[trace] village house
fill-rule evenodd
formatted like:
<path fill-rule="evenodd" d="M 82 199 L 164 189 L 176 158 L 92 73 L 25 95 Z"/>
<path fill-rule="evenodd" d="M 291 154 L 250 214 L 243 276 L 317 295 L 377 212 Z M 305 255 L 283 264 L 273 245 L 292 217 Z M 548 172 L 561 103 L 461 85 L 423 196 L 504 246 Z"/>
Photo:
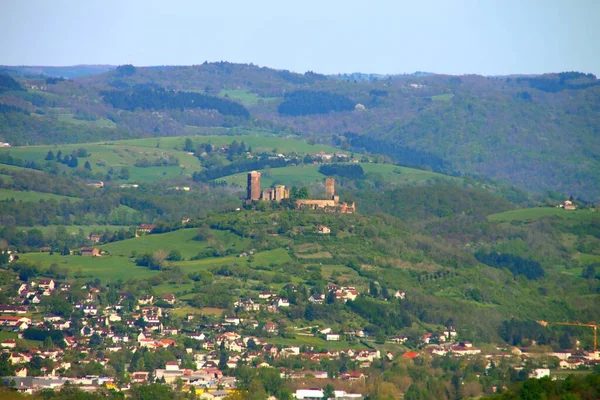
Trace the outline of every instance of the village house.
<path fill-rule="evenodd" d="M 321 225 L 317 227 L 317 233 L 322 234 L 330 234 L 331 232 L 330 228 L 326 226 L 322 225 Z"/>
<path fill-rule="evenodd" d="M 140 234 L 147 234 L 152 232 L 156 227 L 156 225 L 154 224 L 140 224 L 136 229 L 136 236 L 138 236 Z"/>
<path fill-rule="evenodd" d="M 0 314 L 24 314 L 28 312 L 28 308 L 26 306 L 10 305 L 0 305 Z"/>
<path fill-rule="evenodd" d="M 143 295 L 138 298 L 138 304 L 143 305 L 147 305 L 152 304 L 154 300 L 154 296 L 152 295 Z"/>
<path fill-rule="evenodd" d="M 90 257 L 100 257 L 100 253 L 98 248 L 92 247 L 82 247 L 80 250 L 80 252 L 81 256 Z"/>
<path fill-rule="evenodd" d="M 42 290 L 49 290 L 51 291 L 55 289 L 55 283 L 53 279 L 47 278 L 40 278 L 39 282 L 38 283 L 38 288 Z"/>
<path fill-rule="evenodd" d="M 101 240 L 101 235 L 99 234 L 90 234 L 89 236 L 89 240 L 94 243 L 99 243 Z"/>
<path fill-rule="evenodd" d="M 161 297 L 161 300 L 165 302 L 170 305 L 174 305 L 176 301 L 176 297 L 172 294 L 166 294 Z"/>
<path fill-rule="evenodd" d="M 268 322 L 263 326 L 263 330 L 270 333 L 277 333 L 278 331 L 278 327 L 276 323 L 272 322 Z"/>

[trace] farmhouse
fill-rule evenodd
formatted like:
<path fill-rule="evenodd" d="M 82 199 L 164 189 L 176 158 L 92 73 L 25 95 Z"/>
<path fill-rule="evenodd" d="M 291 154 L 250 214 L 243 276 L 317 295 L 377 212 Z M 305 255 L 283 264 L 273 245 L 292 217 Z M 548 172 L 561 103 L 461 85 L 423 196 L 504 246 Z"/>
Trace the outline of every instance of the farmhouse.
<path fill-rule="evenodd" d="M 100 253 L 98 249 L 99 248 L 91 247 L 84 247 L 80 249 L 81 255 L 87 257 L 100 257 Z"/>
<path fill-rule="evenodd" d="M 317 233 L 324 234 L 330 234 L 331 232 L 330 228 L 326 226 L 322 225 L 321 225 L 317 227 Z"/>

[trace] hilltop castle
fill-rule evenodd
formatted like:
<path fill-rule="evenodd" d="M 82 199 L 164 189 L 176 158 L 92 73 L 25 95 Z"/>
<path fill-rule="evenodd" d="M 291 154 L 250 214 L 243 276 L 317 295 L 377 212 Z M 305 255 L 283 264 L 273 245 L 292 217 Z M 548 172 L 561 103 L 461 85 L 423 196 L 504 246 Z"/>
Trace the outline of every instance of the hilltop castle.
<path fill-rule="evenodd" d="M 356 213 L 356 206 L 354 202 L 350 204 L 346 203 L 340 203 L 339 196 L 335 195 L 335 180 L 332 178 L 325 178 L 325 189 L 326 199 L 296 199 L 296 208 L 300 210 L 304 209 L 323 210 L 327 212 L 346 213 Z M 273 188 L 267 188 L 261 192 L 261 173 L 257 171 L 248 172 L 247 183 L 247 201 L 256 201 L 260 200 L 267 201 L 274 201 L 278 202 L 282 200 L 290 197 L 290 194 L 284 185 L 278 185 Z"/>
<path fill-rule="evenodd" d="M 346 203 L 340 203 L 339 196 L 335 195 L 335 180 L 332 178 L 326 178 L 325 185 L 326 199 L 322 200 L 306 199 L 300 199 L 296 200 L 296 205 L 297 209 L 320 209 L 327 212 L 348 213 L 348 214 L 356 212 L 356 207 L 354 202 L 350 204 Z"/>
<path fill-rule="evenodd" d="M 248 172 L 247 185 L 247 200 L 252 201 L 262 200 L 267 201 L 277 201 L 277 202 L 290 197 L 289 192 L 284 185 L 276 185 L 275 188 L 267 188 L 261 192 L 261 173 L 257 171 Z"/>

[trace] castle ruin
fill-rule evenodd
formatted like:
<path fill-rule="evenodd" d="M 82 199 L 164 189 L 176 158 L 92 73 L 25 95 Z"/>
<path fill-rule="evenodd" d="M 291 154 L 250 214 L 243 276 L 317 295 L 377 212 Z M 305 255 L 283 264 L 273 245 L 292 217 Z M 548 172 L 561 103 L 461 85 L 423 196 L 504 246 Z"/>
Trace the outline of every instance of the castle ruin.
<path fill-rule="evenodd" d="M 322 210 L 326 212 L 345 213 L 350 214 L 356 212 L 356 206 L 354 202 L 350 204 L 339 201 L 339 197 L 335 193 L 335 182 L 334 178 L 325 178 L 325 199 L 296 199 L 296 209 L 301 210 L 307 209 L 314 210 Z M 247 201 L 272 201 L 279 202 L 290 197 L 290 191 L 283 185 L 276 185 L 275 188 L 267 188 L 261 191 L 261 173 L 257 171 L 248 172 L 247 183 Z"/>

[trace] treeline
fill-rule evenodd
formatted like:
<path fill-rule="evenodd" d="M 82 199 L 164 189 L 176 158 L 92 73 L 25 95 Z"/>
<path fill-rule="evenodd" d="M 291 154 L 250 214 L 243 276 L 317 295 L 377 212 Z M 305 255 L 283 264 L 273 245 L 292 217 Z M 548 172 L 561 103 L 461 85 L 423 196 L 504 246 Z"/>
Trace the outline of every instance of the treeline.
<path fill-rule="evenodd" d="M 548 377 L 540 379 L 531 379 L 527 380 L 520 385 L 512 388 L 501 394 L 489 397 L 490 400 L 545 399 L 563 399 L 567 400 L 572 399 L 587 399 L 591 400 L 600 398 L 600 374 L 597 370 L 595 373 L 587 375 L 569 375 L 566 379 L 560 380 L 552 380 Z"/>
<path fill-rule="evenodd" d="M 284 167 L 291 163 L 282 158 L 274 158 L 264 157 L 253 161 L 240 163 L 233 163 L 228 165 L 215 167 L 199 172 L 193 172 L 193 180 L 197 182 L 207 182 L 211 180 L 238 173 L 264 169 L 267 167 L 275 168 Z"/>
<path fill-rule="evenodd" d="M 442 172 L 447 173 L 452 171 L 452 167 L 448 162 L 434 154 L 429 152 L 401 145 L 388 140 L 379 140 L 367 135 L 360 135 L 353 133 L 345 133 L 344 135 L 354 150 L 361 152 L 365 150 L 371 153 L 386 155 L 394 159 L 399 165 L 403 166 L 420 168 L 427 167 L 436 172 Z"/>
<path fill-rule="evenodd" d="M 74 385 L 65 385 L 59 390 L 45 390 L 37 392 L 32 395 L 23 395 L 10 388 L 10 380 L 7 380 L 8 387 L 4 388 L 0 388 L 0 398 L 17 399 L 46 400 L 122 400 L 126 397 L 123 393 L 112 389 L 99 389 L 93 392 L 85 391 Z M 127 398 L 133 400 L 140 400 L 159 399 L 164 400 L 189 399 L 196 398 L 195 394 L 179 392 L 172 389 L 169 386 L 156 383 L 144 385 L 133 385 L 127 392 Z"/>
<path fill-rule="evenodd" d="M 22 91 L 24 90 L 20 84 L 14 79 L 10 76 L 5 74 L 0 74 L 0 93 L 2 93 L 8 91 Z"/>
<path fill-rule="evenodd" d="M 18 107 L 6 104 L 0 104 L 0 113 L 19 112 L 28 115 L 30 115 L 29 111 L 26 110 Z"/>
<path fill-rule="evenodd" d="M 195 108 L 216 110 L 223 115 L 245 118 L 249 118 L 249 112 L 243 105 L 229 100 L 197 93 L 189 92 L 173 91 L 162 89 L 154 89 L 144 88 L 134 90 L 130 92 L 121 91 L 117 90 L 100 92 L 105 102 L 116 108 L 132 111 L 136 109 L 153 110 L 163 110 L 190 109 Z"/>
<path fill-rule="evenodd" d="M 483 217 L 495 213 L 512 209 L 515 207 L 508 201 L 480 190 L 466 188 L 446 183 L 439 183 L 426 186 L 412 187 L 406 187 L 384 190 L 367 190 L 352 193 L 353 198 L 360 204 L 361 212 L 370 213 L 383 212 L 403 219 L 414 220 L 429 220 L 437 218 L 444 218 L 462 215 L 477 217 Z"/>
<path fill-rule="evenodd" d="M 530 346 L 533 342 L 541 346 L 546 345 L 555 348 L 559 347 L 563 349 L 571 349 L 576 341 L 571 337 L 567 331 L 560 336 L 556 329 L 551 329 L 535 321 L 521 321 L 513 319 L 504 321 L 498 329 L 499 336 L 507 343 L 514 346 Z"/>
<path fill-rule="evenodd" d="M 8 175 L 12 175 L 12 182 L 6 186 L 16 190 L 41 192 L 46 193 L 51 193 L 74 197 L 84 197 L 88 196 L 93 192 L 90 188 L 78 180 L 71 177 L 67 177 L 58 175 L 54 176 L 50 176 L 46 174 L 33 171 L 9 171 Z"/>
<path fill-rule="evenodd" d="M 317 114 L 326 114 L 332 111 L 350 111 L 354 109 L 355 103 L 345 96 L 337 94 L 321 91 L 316 91 L 303 90 L 297 91 L 290 94 L 286 95 L 285 100 L 279 105 L 278 110 L 279 114 L 294 116 Z"/>
<path fill-rule="evenodd" d="M 324 164 L 319 167 L 319 172 L 327 176 L 331 176 L 336 175 L 342 177 L 353 179 L 358 179 L 363 178 L 365 174 L 363 169 L 361 165 L 355 164 L 346 165 L 344 164 Z"/>
<path fill-rule="evenodd" d="M 510 254 L 477 252 L 475 256 L 479 262 L 495 268 L 506 268 L 514 274 L 512 275 L 523 275 L 530 280 L 542 278 L 544 275 L 544 271 L 538 262 L 522 258 L 518 256 Z"/>
<path fill-rule="evenodd" d="M 539 77 L 529 78 L 517 78 L 517 83 L 527 83 L 532 88 L 546 92 L 555 93 L 564 90 L 580 90 L 599 85 L 600 83 L 592 73 L 588 74 L 577 72 L 563 72 L 555 75 L 544 75 Z M 586 82 L 576 83 L 569 82 L 578 79 L 586 80 Z"/>
<path fill-rule="evenodd" d="M 8 152 L 0 152 L 0 164 L 11 165 L 26 168 L 33 169 L 41 171 L 42 169 L 42 165 L 35 161 L 24 160 L 13 156 Z"/>
<path fill-rule="evenodd" d="M 284 80 L 291 83 L 296 84 L 311 84 L 317 81 L 327 80 L 327 76 L 309 71 L 303 74 L 293 73 L 288 70 L 281 70 L 276 73 Z"/>

